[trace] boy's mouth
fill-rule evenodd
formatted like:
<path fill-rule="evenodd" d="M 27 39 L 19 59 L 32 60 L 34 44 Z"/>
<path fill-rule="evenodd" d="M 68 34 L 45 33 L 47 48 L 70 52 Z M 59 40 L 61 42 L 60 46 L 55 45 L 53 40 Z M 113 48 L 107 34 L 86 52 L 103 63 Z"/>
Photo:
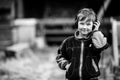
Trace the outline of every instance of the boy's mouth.
<path fill-rule="evenodd" d="M 90 30 L 86 28 L 82 28 L 80 29 L 79 30 L 79 31 L 84 32 L 90 32 Z"/>

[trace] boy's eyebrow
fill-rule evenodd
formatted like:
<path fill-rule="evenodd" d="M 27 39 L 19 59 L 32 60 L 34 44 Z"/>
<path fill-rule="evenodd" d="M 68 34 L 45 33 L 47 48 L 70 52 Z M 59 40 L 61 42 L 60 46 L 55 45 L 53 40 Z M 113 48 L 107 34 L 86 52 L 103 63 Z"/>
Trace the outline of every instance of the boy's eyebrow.
<path fill-rule="evenodd" d="M 87 17 L 83 16 L 80 16 L 79 19 L 79 21 L 83 21 L 86 20 Z"/>
<path fill-rule="evenodd" d="M 82 21 L 86 20 L 86 17 L 82 17 L 80 21 Z"/>

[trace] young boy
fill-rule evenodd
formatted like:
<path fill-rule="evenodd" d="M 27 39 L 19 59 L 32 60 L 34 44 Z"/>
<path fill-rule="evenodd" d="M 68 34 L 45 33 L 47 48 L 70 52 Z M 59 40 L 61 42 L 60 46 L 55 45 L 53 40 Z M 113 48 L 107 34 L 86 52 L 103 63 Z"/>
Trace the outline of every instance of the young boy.
<path fill-rule="evenodd" d="M 71 36 L 65 39 L 62 43 L 58 50 L 57 57 L 56 56 L 56 61 L 61 69 L 64 70 L 66 70 L 66 79 L 69 80 L 98 80 L 98 76 L 100 75 L 100 71 L 98 63 L 99 63 L 100 58 L 100 54 L 104 49 L 108 48 L 108 45 L 106 37 L 105 38 L 101 31 L 98 30 L 100 23 L 97 19 L 95 12 L 91 9 L 87 8 L 84 8 L 79 11 L 75 19 L 75 27 L 77 27 L 77 29 L 73 36 Z"/>

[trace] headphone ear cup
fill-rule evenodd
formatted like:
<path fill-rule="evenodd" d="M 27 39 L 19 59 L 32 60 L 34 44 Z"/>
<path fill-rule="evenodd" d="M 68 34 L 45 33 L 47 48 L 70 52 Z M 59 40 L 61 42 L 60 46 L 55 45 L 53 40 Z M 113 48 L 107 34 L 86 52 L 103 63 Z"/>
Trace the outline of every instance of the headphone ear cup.
<path fill-rule="evenodd" d="M 94 23 L 97 22 L 98 19 L 96 18 L 93 24 L 93 26 L 92 30 L 96 29 L 95 28 Z"/>
<path fill-rule="evenodd" d="M 76 19 L 74 26 L 75 29 L 79 28 L 78 27 L 78 21 Z"/>
<path fill-rule="evenodd" d="M 93 31 L 95 28 L 94 23 L 92 29 Z"/>

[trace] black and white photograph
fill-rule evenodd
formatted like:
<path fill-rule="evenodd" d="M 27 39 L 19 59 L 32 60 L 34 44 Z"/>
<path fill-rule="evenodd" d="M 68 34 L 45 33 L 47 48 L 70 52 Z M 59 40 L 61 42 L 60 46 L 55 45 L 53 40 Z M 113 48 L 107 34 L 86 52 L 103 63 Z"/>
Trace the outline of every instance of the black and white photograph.
<path fill-rule="evenodd" d="M 120 9 L 119 11 L 120 5 L 119 0 L 0 0 L 0 80 L 120 80 L 120 29 Z"/>

